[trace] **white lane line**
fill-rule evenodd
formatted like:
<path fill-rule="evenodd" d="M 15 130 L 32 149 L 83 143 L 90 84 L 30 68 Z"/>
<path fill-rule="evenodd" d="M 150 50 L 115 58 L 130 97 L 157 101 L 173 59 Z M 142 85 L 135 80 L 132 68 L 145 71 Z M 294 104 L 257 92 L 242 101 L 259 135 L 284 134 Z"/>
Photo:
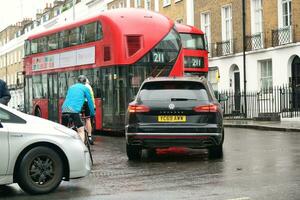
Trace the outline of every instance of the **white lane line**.
<path fill-rule="evenodd" d="M 251 200 L 251 198 L 249 197 L 239 197 L 241 198 L 228 199 L 226 200 Z"/>

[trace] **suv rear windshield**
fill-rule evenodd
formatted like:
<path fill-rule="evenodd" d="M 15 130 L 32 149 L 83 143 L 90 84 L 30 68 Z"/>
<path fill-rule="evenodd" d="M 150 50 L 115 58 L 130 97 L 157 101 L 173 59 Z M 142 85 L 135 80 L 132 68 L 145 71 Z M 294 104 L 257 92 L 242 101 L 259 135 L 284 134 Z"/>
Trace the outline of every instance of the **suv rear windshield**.
<path fill-rule="evenodd" d="M 198 82 L 188 81 L 159 81 L 155 82 L 149 82 L 144 84 L 140 92 L 139 97 L 142 101 L 147 100 L 191 100 L 204 101 L 208 101 L 208 95 L 204 85 Z"/>

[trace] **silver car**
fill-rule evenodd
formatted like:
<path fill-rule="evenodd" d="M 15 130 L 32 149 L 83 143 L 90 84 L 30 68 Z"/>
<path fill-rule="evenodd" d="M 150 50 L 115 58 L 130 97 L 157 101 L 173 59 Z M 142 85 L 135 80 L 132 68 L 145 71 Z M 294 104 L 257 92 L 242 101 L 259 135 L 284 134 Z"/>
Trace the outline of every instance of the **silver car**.
<path fill-rule="evenodd" d="M 76 132 L 59 124 L 40 118 L 23 113 L 0 104 L 0 185 L 5 185 L 13 183 L 18 183 L 23 190 L 31 194 L 41 194 L 50 192 L 58 187 L 62 180 L 68 181 L 69 179 L 87 176 L 90 172 L 91 168 L 91 162 L 87 148 L 82 142 Z"/>

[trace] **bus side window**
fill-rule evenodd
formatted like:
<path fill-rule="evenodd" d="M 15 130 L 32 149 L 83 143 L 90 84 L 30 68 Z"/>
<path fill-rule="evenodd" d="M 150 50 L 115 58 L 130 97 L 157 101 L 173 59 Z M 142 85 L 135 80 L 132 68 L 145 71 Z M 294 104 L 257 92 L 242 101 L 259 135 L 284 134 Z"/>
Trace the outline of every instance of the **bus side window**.
<path fill-rule="evenodd" d="M 96 33 L 97 27 L 96 22 L 95 22 L 88 24 L 83 27 L 85 27 L 84 32 L 85 30 L 85 38 L 84 38 L 86 43 L 95 41 L 96 39 Z"/>
<path fill-rule="evenodd" d="M 103 38 L 103 33 L 102 26 L 101 22 L 97 22 L 97 29 L 96 40 L 99 40 Z"/>
<path fill-rule="evenodd" d="M 38 47 L 38 41 L 39 40 L 35 39 L 33 41 L 32 39 L 31 46 L 31 53 L 33 54 L 37 53 Z"/>
<path fill-rule="evenodd" d="M 85 26 L 81 26 L 80 29 L 80 42 L 81 44 L 85 43 Z"/>
<path fill-rule="evenodd" d="M 58 36 L 57 38 L 58 34 L 57 33 L 50 35 L 48 38 L 48 49 L 49 51 L 58 49 Z"/>
<path fill-rule="evenodd" d="M 59 35 L 58 40 L 58 48 L 63 48 L 64 34 L 64 32 L 59 32 L 58 35 Z"/>
<path fill-rule="evenodd" d="M 63 47 L 69 47 L 70 46 L 69 41 L 69 30 L 65 30 L 64 32 L 63 30 Z"/>
<path fill-rule="evenodd" d="M 72 46 L 80 44 L 80 31 L 78 27 L 77 28 L 71 29 L 69 33 L 69 42 L 70 46 Z"/>

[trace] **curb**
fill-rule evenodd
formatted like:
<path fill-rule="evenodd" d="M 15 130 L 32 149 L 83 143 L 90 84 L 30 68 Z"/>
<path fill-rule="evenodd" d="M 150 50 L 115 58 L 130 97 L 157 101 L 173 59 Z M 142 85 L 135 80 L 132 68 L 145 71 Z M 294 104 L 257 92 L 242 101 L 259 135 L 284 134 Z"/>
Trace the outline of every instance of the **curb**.
<path fill-rule="evenodd" d="M 224 124 L 224 127 L 237 128 L 242 128 L 253 129 L 260 130 L 271 131 L 275 131 L 292 132 L 300 132 L 300 128 L 291 128 L 281 127 L 277 127 L 262 125 L 256 125 L 240 124 Z"/>

